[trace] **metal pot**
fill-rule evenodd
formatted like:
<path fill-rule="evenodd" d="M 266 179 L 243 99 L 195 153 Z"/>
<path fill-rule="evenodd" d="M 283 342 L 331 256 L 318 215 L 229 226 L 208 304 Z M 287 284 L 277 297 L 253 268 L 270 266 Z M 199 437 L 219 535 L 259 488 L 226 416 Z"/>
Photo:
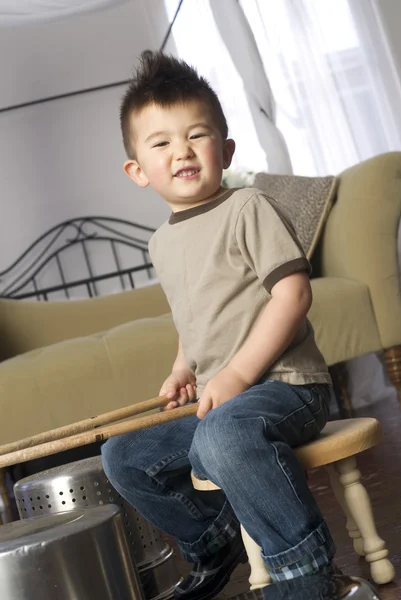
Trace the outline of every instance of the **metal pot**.
<path fill-rule="evenodd" d="M 85 600 L 143 600 L 138 574 L 132 563 L 122 524 L 122 515 L 117 506 L 108 505 L 65 513 L 43 515 L 36 518 L 13 522 L 0 527 L 0 575 L 2 600 L 68 600 L 85 598 Z"/>
<path fill-rule="evenodd" d="M 64 511 L 71 511 L 83 508 L 109 504 L 115 504 L 121 507 L 124 527 L 132 558 L 138 569 L 142 586 L 146 600 L 161 600 L 172 597 L 174 589 L 180 580 L 172 549 L 161 536 L 161 532 L 150 524 L 144 517 L 125 501 L 110 484 L 103 470 L 101 456 L 96 456 L 64 465 L 32 475 L 17 482 L 14 487 L 14 493 L 20 518 L 25 519 L 39 515 L 54 514 Z"/>

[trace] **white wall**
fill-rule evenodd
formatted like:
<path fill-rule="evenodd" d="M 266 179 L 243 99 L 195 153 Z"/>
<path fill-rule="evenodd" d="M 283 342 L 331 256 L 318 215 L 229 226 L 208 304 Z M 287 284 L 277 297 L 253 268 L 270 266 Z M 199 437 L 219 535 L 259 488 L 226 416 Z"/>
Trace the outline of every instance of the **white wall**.
<path fill-rule="evenodd" d="M 138 188 L 123 174 L 122 163 L 125 158 L 119 127 L 119 104 L 125 85 L 0 113 L 0 270 L 4 269 L 39 235 L 62 220 L 78 216 L 97 215 L 120 217 L 156 227 L 165 219 L 169 212 L 160 198 L 150 191 Z M 0 94 L 0 108 L 45 97 L 128 79 L 137 57 L 144 48 L 158 48 L 168 26 L 163 0 L 137 0 L 111 10 L 82 16 L 64 22 L 0 31 L 0 71 L 2 75 Z"/>

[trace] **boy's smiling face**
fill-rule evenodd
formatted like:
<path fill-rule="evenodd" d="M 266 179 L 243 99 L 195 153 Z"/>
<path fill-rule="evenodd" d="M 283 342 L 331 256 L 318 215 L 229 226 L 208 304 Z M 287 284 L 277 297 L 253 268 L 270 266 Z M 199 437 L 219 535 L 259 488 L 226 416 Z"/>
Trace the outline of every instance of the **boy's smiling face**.
<path fill-rule="evenodd" d="M 142 187 L 150 185 L 164 198 L 174 212 L 187 209 L 212 200 L 222 193 L 221 185 L 222 171 L 230 166 L 235 147 L 234 140 L 223 140 L 220 132 L 206 104 L 200 101 L 195 100 L 184 104 L 177 104 L 167 107 L 162 107 L 152 104 L 131 116 L 133 143 L 137 160 L 127 160 L 123 167 L 129 177 Z"/>

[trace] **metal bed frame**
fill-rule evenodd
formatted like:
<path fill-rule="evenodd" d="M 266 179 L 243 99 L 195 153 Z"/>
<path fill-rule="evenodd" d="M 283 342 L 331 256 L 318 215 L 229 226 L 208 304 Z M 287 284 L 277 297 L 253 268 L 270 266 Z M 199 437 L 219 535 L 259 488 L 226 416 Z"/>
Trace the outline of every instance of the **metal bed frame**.
<path fill-rule="evenodd" d="M 72 290 L 77 288 L 84 289 L 87 297 L 100 296 L 99 283 L 108 280 L 118 281 L 119 291 L 135 288 L 138 283 L 138 276 L 151 280 L 155 275 L 148 251 L 148 242 L 155 229 L 119 218 L 96 216 L 89 216 L 66 220 L 48 230 L 33 243 L 7 268 L 0 272 L 0 297 L 19 299 L 34 299 L 47 301 L 52 294 L 62 295 L 64 299 L 72 299 Z M 86 275 L 82 277 L 74 275 L 69 281 L 66 259 L 67 250 L 70 255 L 74 251 L 74 264 L 85 269 Z M 105 256 L 105 252 L 110 256 L 116 268 L 99 272 L 99 254 Z M 41 278 L 45 273 L 57 282 L 50 285 L 41 285 Z M 120 255 L 125 253 L 125 259 Z"/>

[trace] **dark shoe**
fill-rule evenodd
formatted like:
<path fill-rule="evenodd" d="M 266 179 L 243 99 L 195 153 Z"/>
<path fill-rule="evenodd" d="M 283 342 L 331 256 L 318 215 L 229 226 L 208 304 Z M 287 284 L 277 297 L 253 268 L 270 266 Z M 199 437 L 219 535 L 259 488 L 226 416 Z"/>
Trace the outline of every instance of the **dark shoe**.
<path fill-rule="evenodd" d="M 228 582 L 232 573 L 238 564 L 247 562 L 247 557 L 240 533 L 239 533 L 228 545 L 221 549 L 212 557 L 206 562 L 198 563 L 194 565 L 189 575 L 175 588 L 174 597 L 178 600 L 209 600 L 219 593 L 225 586 Z"/>
<path fill-rule="evenodd" d="M 236 596 L 234 600 L 380 600 L 380 597 L 371 584 L 364 580 L 359 578 L 350 577 L 343 575 L 327 575 L 317 574 L 297 577 L 296 579 L 285 581 L 267 586 L 261 589 Z"/>

